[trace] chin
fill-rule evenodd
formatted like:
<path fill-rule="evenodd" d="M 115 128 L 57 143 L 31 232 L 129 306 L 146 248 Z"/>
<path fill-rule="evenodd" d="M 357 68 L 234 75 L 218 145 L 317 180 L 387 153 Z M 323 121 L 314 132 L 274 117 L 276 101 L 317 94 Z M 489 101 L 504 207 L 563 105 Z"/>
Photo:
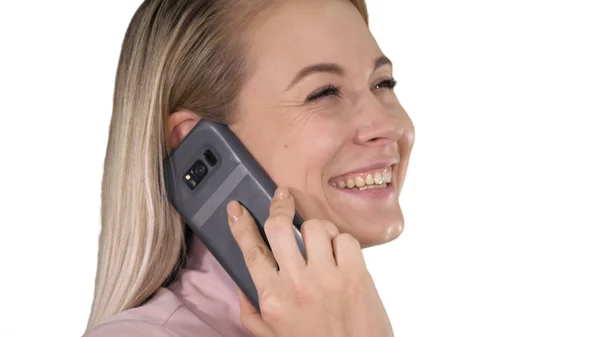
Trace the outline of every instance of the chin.
<path fill-rule="evenodd" d="M 384 217 L 381 213 L 370 216 L 353 216 L 350 214 L 345 214 L 341 221 L 337 223 L 340 232 L 345 232 L 350 234 L 359 241 L 363 249 L 384 244 L 392 241 L 399 237 L 402 233 L 404 228 L 404 218 L 401 210 L 394 210 L 390 215 Z"/>
<path fill-rule="evenodd" d="M 327 220 L 335 224 L 340 233 L 348 233 L 358 240 L 362 248 L 366 248 L 383 244 L 394 240 L 400 236 L 404 228 L 404 218 L 399 203 L 398 193 L 392 190 L 384 191 L 379 190 L 374 193 L 367 192 L 367 197 L 350 193 L 340 192 L 334 189 L 329 189 L 330 194 L 325 194 L 325 198 L 315 198 L 304 191 L 296 189 L 291 191 L 296 201 L 296 207 L 305 220 L 313 218 Z"/>
<path fill-rule="evenodd" d="M 360 243 L 362 248 L 367 248 L 384 244 L 392 241 L 398 238 L 402 234 L 404 227 L 404 221 L 400 220 L 393 223 L 388 224 L 384 230 L 376 231 L 368 231 L 361 233 L 356 234 L 355 237 Z"/>

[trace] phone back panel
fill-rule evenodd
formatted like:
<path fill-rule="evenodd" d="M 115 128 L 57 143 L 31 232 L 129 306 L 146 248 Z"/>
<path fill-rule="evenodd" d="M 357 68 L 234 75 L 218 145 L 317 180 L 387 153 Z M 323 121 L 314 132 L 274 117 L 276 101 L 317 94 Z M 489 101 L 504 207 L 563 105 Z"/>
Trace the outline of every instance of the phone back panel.
<path fill-rule="evenodd" d="M 190 132 L 164 163 L 165 175 L 165 182 L 169 199 L 186 223 L 205 245 L 235 282 L 260 312 L 257 292 L 239 247 L 232 235 L 228 223 L 226 208 L 227 203 L 232 200 L 237 200 L 251 212 L 266 243 L 270 247 L 263 228 L 265 222 L 269 216 L 269 208 L 276 186 L 266 172 L 255 160 L 237 137 L 231 132 L 227 126 L 202 120 Z M 193 190 L 186 184 L 184 177 L 194 163 L 203 159 L 206 150 L 210 150 L 217 159 L 216 165 L 212 166 L 207 163 L 208 172 Z M 295 237 L 302 255 L 306 256 L 299 229 L 303 221 L 297 212 L 293 220 Z"/>

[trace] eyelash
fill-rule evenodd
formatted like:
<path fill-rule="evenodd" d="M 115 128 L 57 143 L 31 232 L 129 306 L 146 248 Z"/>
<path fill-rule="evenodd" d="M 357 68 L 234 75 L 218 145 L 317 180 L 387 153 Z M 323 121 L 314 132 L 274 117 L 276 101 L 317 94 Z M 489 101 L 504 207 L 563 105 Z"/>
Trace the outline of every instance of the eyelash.
<path fill-rule="evenodd" d="M 333 95 L 341 98 L 341 93 L 339 87 L 332 84 L 329 84 L 319 89 L 307 97 L 306 103 L 310 103 L 315 102 L 325 97 Z M 397 83 L 396 79 L 390 78 L 391 79 L 386 79 L 378 83 L 375 87 L 375 89 L 383 88 L 394 89 Z"/>

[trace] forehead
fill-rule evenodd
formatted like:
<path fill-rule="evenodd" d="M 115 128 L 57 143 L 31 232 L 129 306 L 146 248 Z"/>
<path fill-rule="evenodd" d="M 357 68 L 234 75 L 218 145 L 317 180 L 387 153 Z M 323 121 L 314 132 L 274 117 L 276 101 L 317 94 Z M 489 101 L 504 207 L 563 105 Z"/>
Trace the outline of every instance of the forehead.
<path fill-rule="evenodd" d="M 315 1 L 305 0 L 303 1 L 287 1 L 279 6 L 260 21 L 256 22 L 252 32 L 249 36 L 251 48 L 249 52 L 250 64 L 255 65 L 254 73 L 267 71 L 280 77 L 293 77 L 298 70 L 306 65 L 318 63 L 337 63 L 350 70 L 360 67 L 372 67 L 373 60 L 380 56 L 381 52 L 359 11 L 349 1 L 343 0 Z"/>

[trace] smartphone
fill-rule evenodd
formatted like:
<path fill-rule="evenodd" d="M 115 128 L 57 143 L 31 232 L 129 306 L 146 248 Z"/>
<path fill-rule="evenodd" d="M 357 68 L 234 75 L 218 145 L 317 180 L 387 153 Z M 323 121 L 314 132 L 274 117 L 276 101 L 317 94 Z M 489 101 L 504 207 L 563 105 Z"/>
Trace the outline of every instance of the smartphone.
<path fill-rule="evenodd" d="M 245 263 L 243 255 L 229 228 L 226 206 L 229 201 L 237 200 L 251 213 L 266 244 L 270 248 L 263 226 L 269 216 L 270 205 L 276 188 L 275 184 L 238 138 L 226 125 L 201 119 L 180 144 L 164 161 L 164 177 L 169 201 L 183 218 L 192 231 L 205 245 L 238 286 L 246 295 L 260 313 L 257 290 Z M 297 212 L 293 219 L 293 227 L 295 238 L 301 253 L 306 260 L 305 248 L 299 231 L 303 220 Z"/>

